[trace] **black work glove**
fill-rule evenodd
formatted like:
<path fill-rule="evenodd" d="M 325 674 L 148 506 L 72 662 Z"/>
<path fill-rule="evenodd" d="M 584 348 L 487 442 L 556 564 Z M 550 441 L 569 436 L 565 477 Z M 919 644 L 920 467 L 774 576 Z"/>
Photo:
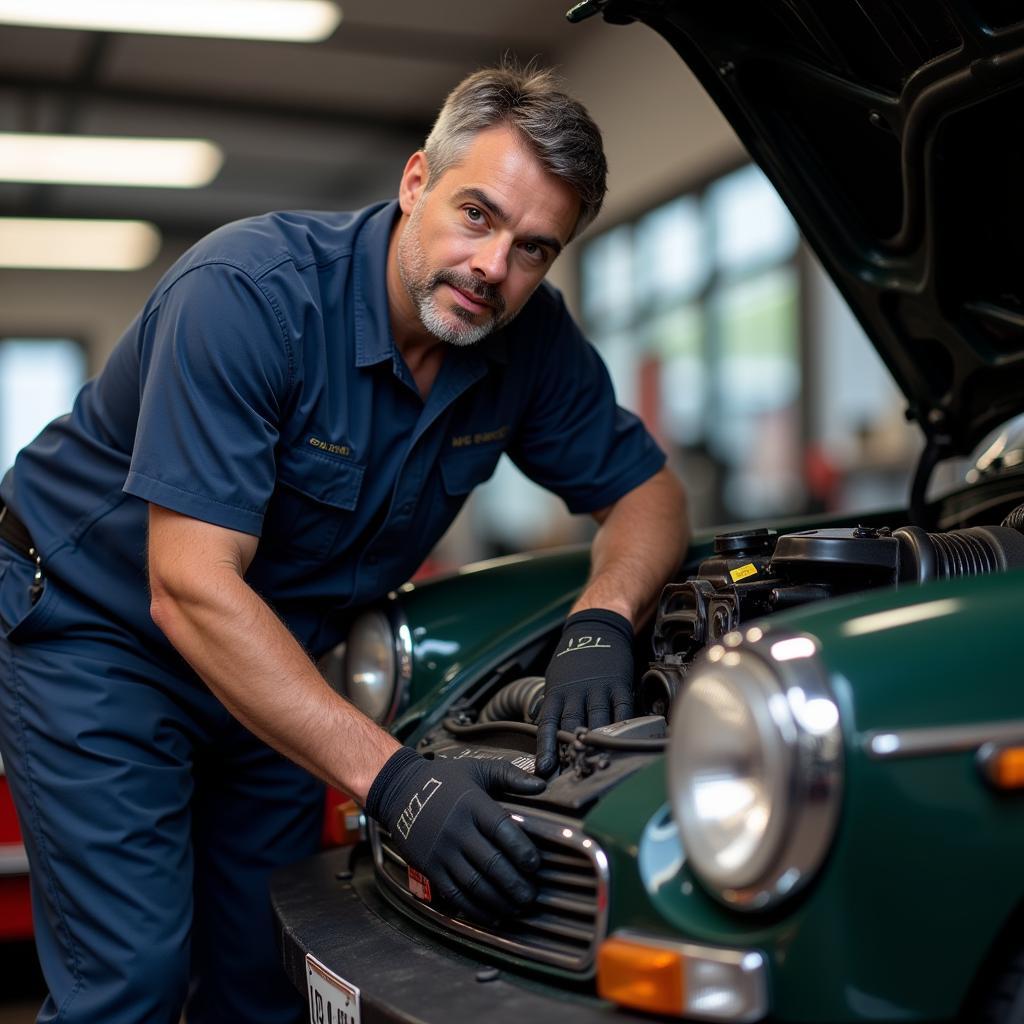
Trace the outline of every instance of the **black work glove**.
<path fill-rule="evenodd" d="M 545 779 L 556 769 L 558 762 L 558 728 L 571 732 L 583 725 L 594 728 L 627 718 L 632 714 L 633 686 L 632 626 L 622 615 L 603 609 L 588 609 L 569 616 L 546 672 L 544 698 L 537 715 L 538 726 L 536 772 Z"/>
<path fill-rule="evenodd" d="M 427 760 L 405 746 L 389 758 L 372 783 L 366 802 L 366 812 L 391 832 L 391 838 L 408 864 L 424 874 L 431 884 L 431 903 L 435 895 L 459 916 L 483 922 L 514 914 L 537 894 L 527 877 L 541 865 L 539 852 L 507 811 L 487 795 L 505 792 L 535 795 L 545 788 L 543 781 L 505 762 L 467 758 L 456 760 Z"/>

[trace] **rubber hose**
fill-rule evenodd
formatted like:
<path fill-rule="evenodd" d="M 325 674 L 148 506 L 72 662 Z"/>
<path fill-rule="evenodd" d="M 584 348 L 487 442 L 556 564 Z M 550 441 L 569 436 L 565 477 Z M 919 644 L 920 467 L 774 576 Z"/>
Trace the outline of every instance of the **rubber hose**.
<path fill-rule="evenodd" d="M 482 723 L 501 721 L 531 722 L 543 696 L 545 677 L 535 676 L 525 676 L 505 685 L 486 703 L 480 713 L 478 721 Z"/>
<path fill-rule="evenodd" d="M 1024 532 L 1024 504 L 1018 506 L 1009 513 L 1003 521 L 1001 525 L 1005 527 L 1016 529 L 1020 532 Z"/>

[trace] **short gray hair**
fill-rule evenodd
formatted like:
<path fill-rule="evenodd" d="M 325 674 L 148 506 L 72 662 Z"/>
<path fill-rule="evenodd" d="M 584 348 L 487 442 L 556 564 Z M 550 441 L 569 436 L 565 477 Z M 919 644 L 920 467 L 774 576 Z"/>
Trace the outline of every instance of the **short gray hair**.
<path fill-rule="evenodd" d="M 450 92 L 423 146 L 430 175 L 428 187 L 463 158 L 466 148 L 480 131 L 504 124 L 515 129 L 545 169 L 568 184 L 578 194 L 582 207 L 571 237 L 578 235 L 594 220 L 601 208 L 606 190 L 607 165 L 600 131 L 582 104 L 562 91 L 554 72 L 529 65 L 522 67 L 508 60 L 496 67 L 482 69 L 468 76 Z"/>

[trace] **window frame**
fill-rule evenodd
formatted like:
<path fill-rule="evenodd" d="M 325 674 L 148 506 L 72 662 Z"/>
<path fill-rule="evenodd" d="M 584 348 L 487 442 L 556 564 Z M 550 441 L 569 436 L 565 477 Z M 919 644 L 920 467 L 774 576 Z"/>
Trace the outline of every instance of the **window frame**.
<path fill-rule="evenodd" d="M 698 308 L 702 314 L 701 348 L 700 354 L 706 368 L 703 402 L 706 409 L 714 398 L 713 383 L 722 354 L 716 318 L 709 314 L 713 298 L 724 286 L 742 283 L 774 269 L 792 271 L 796 287 L 796 365 L 800 376 L 797 403 L 797 445 L 800 452 L 805 452 L 812 439 L 814 409 L 809 385 L 817 368 L 811 348 L 809 335 L 813 297 L 809 295 L 808 245 L 796 219 L 789 211 L 797 230 L 797 240 L 790 254 L 782 259 L 758 261 L 737 272 L 724 270 L 717 259 L 711 258 L 710 267 L 701 284 L 686 300 L 686 305 Z M 583 264 L 588 245 L 612 231 L 625 226 L 634 230 L 648 214 L 678 199 L 694 198 L 700 207 L 706 228 L 711 231 L 708 209 L 710 191 L 721 180 L 756 163 L 745 157 L 718 163 L 683 185 L 661 190 L 641 206 L 633 206 L 585 233 L 574 254 L 572 282 L 583 331 L 590 338 L 600 337 L 586 317 Z M 651 315 L 643 315 L 634 307 L 622 325 L 616 327 L 616 332 L 640 337 Z M 707 445 L 710 435 L 705 429 L 699 443 Z M 710 247 L 715 243 L 710 234 L 703 243 Z"/>

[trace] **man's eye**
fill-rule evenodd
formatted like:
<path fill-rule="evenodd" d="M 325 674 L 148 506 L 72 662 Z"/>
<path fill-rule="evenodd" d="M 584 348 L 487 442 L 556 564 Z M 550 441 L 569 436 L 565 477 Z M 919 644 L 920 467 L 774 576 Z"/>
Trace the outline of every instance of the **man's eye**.
<path fill-rule="evenodd" d="M 523 250 L 531 259 L 538 260 L 543 259 L 545 255 L 543 248 L 539 244 L 527 242 L 522 245 Z"/>
<path fill-rule="evenodd" d="M 478 208 L 470 206 L 465 208 L 465 214 L 470 221 L 474 223 L 478 223 L 483 220 L 483 212 Z"/>

